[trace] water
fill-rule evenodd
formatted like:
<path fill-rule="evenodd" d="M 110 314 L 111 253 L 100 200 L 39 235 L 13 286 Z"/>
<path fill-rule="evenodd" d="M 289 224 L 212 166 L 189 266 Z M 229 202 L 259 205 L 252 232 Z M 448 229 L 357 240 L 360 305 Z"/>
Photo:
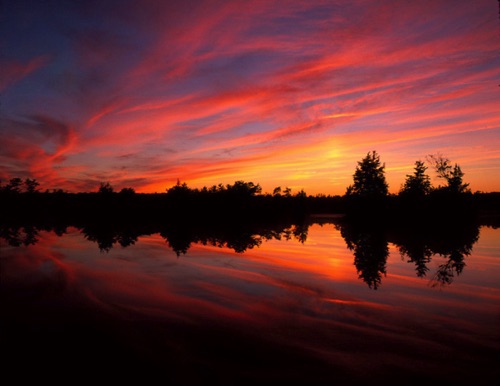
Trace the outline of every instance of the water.
<path fill-rule="evenodd" d="M 130 237 L 112 235 L 104 238 L 73 227 L 58 232 L 27 229 L 4 230 L 0 245 L 3 375 L 14 375 L 19 381 L 46 378 L 57 384 L 76 379 L 137 380 L 147 384 L 160 381 L 172 384 L 186 385 L 212 383 L 237 385 L 246 383 L 357 384 L 382 380 L 385 384 L 411 385 L 431 380 L 480 385 L 499 375 L 500 351 L 500 230 L 483 226 L 466 241 L 453 245 L 419 245 L 415 236 L 402 243 L 397 237 L 380 237 L 339 227 L 328 221 L 307 226 L 245 237 L 245 242 L 213 237 L 184 240 L 183 248 L 172 248 L 180 242 L 159 233 Z"/>

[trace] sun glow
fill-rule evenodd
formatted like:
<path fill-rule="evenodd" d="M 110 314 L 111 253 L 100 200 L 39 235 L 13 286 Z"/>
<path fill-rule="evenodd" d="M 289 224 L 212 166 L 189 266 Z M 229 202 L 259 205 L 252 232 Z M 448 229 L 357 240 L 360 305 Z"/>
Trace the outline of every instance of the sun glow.
<path fill-rule="evenodd" d="M 131 186 L 139 192 L 162 192 L 179 179 L 196 188 L 243 180 L 259 183 L 266 191 L 283 185 L 312 194 L 343 194 L 351 180 L 356 164 L 368 151 L 377 150 L 386 166 L 390 191 L 396 193 L 415 161 L 438 151 L 460 165 L 473 191 L 500 191 L 500 117 L 497 106 L 498 30 L 497 6 L 491 1 L 459 2 L 450 7 L 448 2 L 395 4 L 391 1 L 344 5 L 334 3 L 291 1 L 286 8 L 274 1 L 246 5 L 224 0 L 215 5 L 199 0 L 189 7 L 166 4 L 129 6 L 112 17 L 117 23 L 104 23 L 111 10 L 102 5 L 86 11 L 61 4 L 57 13 L 41 4 L 36 9 L 5 7 L 5 49 L 0 65 L 6 69 L 0 82 L 2 94 L 0 181 L 16 177 L 38 179 L 45 189 L 60 188 L 72 191 L 92 191 L 102 181 L 109 181 L 118 189 Z"/>

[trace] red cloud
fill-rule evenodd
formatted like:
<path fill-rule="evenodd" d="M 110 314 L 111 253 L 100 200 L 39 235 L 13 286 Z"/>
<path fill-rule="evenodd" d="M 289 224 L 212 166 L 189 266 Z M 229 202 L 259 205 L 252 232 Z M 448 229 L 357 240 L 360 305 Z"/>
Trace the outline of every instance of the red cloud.
<path fill-rule="evenodd" d="M 19 61 L 0 60 L 0 68 L 3 68 L 0 72 L 0 91 L 4 90 L 15 83 L 26 77 L 40 68 L 46 65 L 48 61 L 48 56 L 39 56 L 28 61 L 27 63 L 23 63 Z"/>

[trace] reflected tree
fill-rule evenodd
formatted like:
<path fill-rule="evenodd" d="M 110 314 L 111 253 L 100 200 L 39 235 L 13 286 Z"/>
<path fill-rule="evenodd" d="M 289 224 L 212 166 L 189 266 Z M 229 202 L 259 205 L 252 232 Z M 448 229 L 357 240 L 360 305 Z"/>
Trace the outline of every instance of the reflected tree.
<path fill-rule="evenodd" d="M 282 236 L 286 240 L 290 240 L 294 239 L 303 244 L 307 241 L 307 236 L 309 232 L 309 224 L 305 223 L 301 223 L 299 224 L 295 224 L 288 228 L 286 228 L 281 231 L 276 233 L 274 236 L 278 241 Z"/>
<path fill-rule="evenodd" d="M 460 254 L 458 251 L 454 251 L 448 258 L 444 264 L 440 264 L 432 280 L 432 287 L 448 285 L 452 283 L 454 279 L 455 275 L 459 276 L 465 266 L 464 255 Z"/>
<path fill-rule="evenodd" d="M 128 247 L 135 244 L 138 240 L 138 236 L 129 232 L 120 232 L 117 236 L 117 242 L 123 247 Z"/>
<path fill-rule="evenodd" d="M 10 246 L 17 247 L 23 245 L 20 229 L 20 227 L 8 226 L 6 227 L 0 227 L 0 237 L 6 241 Z"/>
<path fill-rule="evenodd" d="M 296 224 L 287 230 L 290 235 L 290 239 L 292 237 L 291 236 L 301 243 L 305 243 L 307 240 L 309 225 L 305 224 Z"/>
<path fill-rule="evenodd" d="M 37 229 L 33 225 L 29 225 L 24 227 L 24 238 L 23 243 L 25 246 L 34 245 L 39 241 L 38 237 L 39 233 Z"/>
<path fill-rule="evenodd" d="M 430 224 L 426 227 L 422 224 L 413 224 L 413 226 L 405 226 L 392 231 L 394 240 L 402 256 L 408 256 L 408 263 L 414 263 L 416 267 L 417 277 L 424 277 L 429 270 L 428 265 L 433 258 L 440 257 L 445 259 L 444 263 L 439 265 L 437 271 L 431 279 L 432 286 L 439 286 L 451 284 L 456 276 L 460 275 L 465 267 L 465 257 L 471 255 L 473 246 L 479 237 L 479 226 L 477 223 L 463 219 L 460 221 L 453 218 L 447 220 L 443 220 L 439 223 L 434 223 Z"/>
<path fill-rule="evenodd" d="M 28 246 L 35 245 L 39 241 L 38 237 L 39 231 L 35 226 L 31 225 L 25 225 L 24 227 L 18 226 L 4 226 L 0 227 L 0 238 L 4 239 L 11 246 L 17 247 L 24 246 Z"/>
<path fill-rule="evenodd" d="M 263 226 L 253 223 L 245 223 L 244 221 L 237 223 L 198 224 L 189 222 L 185 223 L 179 223 L 175 226 L 164 226 L 159 233 L 178 256 L 186 254 L 193 243 L 200 243 L 204 245 L 210 245 L 222 248 L 229 248 L 238 253 L 242 253 L 249 249 L 258 247 L 266 240 L 283 238 L 288 239 L 294 238 L 301 242 L 305 242 L 307 237 L 308 225 L 294 225 L 285 227 L 281 224 Z"/>
<path fill-rule="evenodd" d="M 225 246 L 232 249 L 238 253 L 242 253 L 249 249 L 260 246 L 262 243 L 262 236 L 250 234 L 246 234 L 242 234 L 237 237 L 234 237 L 226 241 Z"/>
<path fill-rule="evenodd" d="M 190 232 L 189 228 L 179 226 L 177 227 L 171 227 L 165 228 L 160 231 L 160 236 L 163 237 L 169 246 L 175 252 L 178 257 L 181 255 L 185 255 L 191 246 L 194 239 L 194 235 Z"/>
<path fill-rule="evenodd" d="M 89 224 L 84 227 L 81 231 L 86 239 L 93 242 L 96 242 L 101 252 L 109 252 L 113 248 L 114 244 L 118 241 L 118 237 L 116 231 L 111 227 L 105 225 L 101 225 Z"/>
<path fill-rule="evenodd" d="M 358 273 L 358 277 L 367 283 L 369 287 L 376 290 L 381 284 L 383 276 L 386 276 L 386 270 L 387 260 L 389 253 L 388 242 L 385 236 L 379 229 L 362 227 L 354 223 L 345 222 L 339 226 L 341 234 L 350 250 L 354 253 L 354 264 Z"/>
<path fill-rule="evenodd" d="M 447 228 L 446 231 L 441 233 L 440 238 L 438 235 L 434 236 L 430 242 L 430 247 L 433 252 L 440 255 L 446 259 L 445 264 L 440 264 L 436 273 L 433 278 L 433 286 L 441 286 L 451 284 L 456 276 L 461 274 L 466 265 L 464 258 L 472 253 L 473 246 L 479 238 L 479 225 L 468 222 L 462 223 L 455 223 Z"/>
<path fill-rule="evenodd" d="M 416 273 L 417 277 L 425 277 L 429 269 L 427 265 L 431 260 L 433 253 L 430 249 L 425 243 L 420 241 L 410 242 L 409 244 L 397 246 L 402 257 L 407 256 L 408 258 L 407 262 L 415 264 Z"/>
<path fill-rule="evenodd" d="M 96 242 L 101 252 L 108 252 L 113 248 L 116 243 L 123 247 L 128 247 L 136 243 L 140 234 L 140 229 L 135 229 L 128 227 L 121 226 L 111 223 L 103 223 L 99 224 L 86 224 L 81 230 L 87 240 L 94 242 Z"/>
<path fill-rule="evenodd" d="M 53 230 L 56 235 L 60 237 L 65 234 L 67 233 L 67 225 L 65 224 L 56 224 L 50 229 Z"/>

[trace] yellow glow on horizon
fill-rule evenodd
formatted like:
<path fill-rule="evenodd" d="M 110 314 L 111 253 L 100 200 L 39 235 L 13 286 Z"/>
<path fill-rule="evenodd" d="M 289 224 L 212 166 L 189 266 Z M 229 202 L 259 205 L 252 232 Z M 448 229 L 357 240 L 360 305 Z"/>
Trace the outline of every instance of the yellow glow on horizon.
<path fill-rule="evenodd" d="M 356 114 L 350 113 L 338 113 L 340 114 L 335 114 L 323 116 L 322 118 L 325 119 L 333 119 L 345 117 L 351 117 L 356 116 Z"/>

